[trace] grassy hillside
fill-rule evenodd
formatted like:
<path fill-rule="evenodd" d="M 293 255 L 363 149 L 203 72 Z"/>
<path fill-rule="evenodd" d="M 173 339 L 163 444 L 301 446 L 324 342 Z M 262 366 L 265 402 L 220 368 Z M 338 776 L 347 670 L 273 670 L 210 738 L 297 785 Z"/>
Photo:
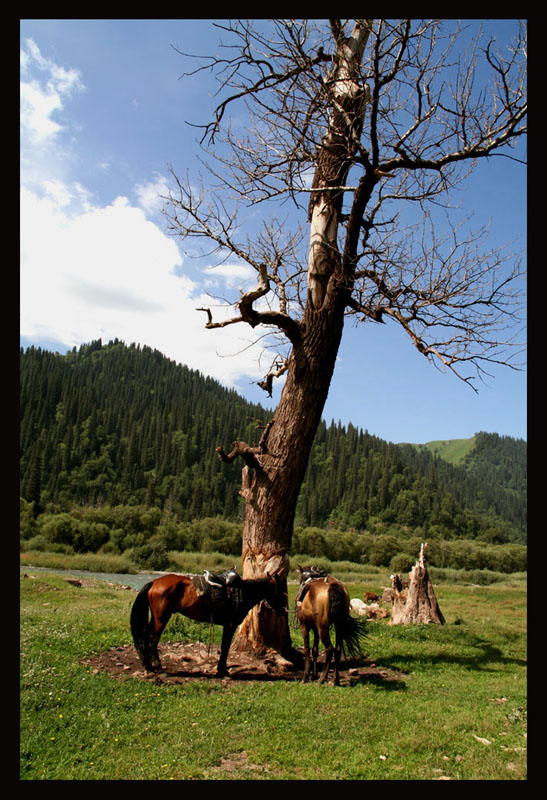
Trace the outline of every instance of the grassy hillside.
<path fill-rule="evenodd" d="M 475 446 L 475 436 L 468 439 L 436 440 L 431 441 L 424 444 L 413 445 L 421 450 L 426 450 L 435 456 L 439 456 L 450 464 L 457 465 L 461 463 L 467 454 L 471 452 Z"/>

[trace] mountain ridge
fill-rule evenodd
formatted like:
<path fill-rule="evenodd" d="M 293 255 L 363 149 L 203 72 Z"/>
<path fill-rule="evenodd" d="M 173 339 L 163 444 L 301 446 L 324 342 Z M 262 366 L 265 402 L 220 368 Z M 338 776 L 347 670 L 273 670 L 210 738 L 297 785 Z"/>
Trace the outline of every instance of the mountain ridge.
<path fill-rule="evenodd" d="M 37 348 L 21 349 L 21 491 L 24 498 L 61 507 L 76 503 L 146 503 L 169 509 L 185 520 L 209 514 L 236 520 L 241 511 L 239 498 L 240 470 L 234 465 L 221 465 L 215 454 L 216 447 L 240 438 L 250 442 L 259 437 L 255 420 L 267 421 L 274 413 L 248 401 L 195 370 L 177 364 L 151 348 L 98 340 L 62 355 Z M 446 460 L 447 445 L 432 453 L 430 445 L 392 444 L 353 426 L 320 422 L 297 509 L 297 523 L 323 526 L 334 522 L 343 529 L 400 525 L 439 536 L 481 538 L 496 541 L 522 541 L 525 536 L 525 442 L 494 434 L 478 433 L 469 440 L 444 440 L 466 444 L 467 450 L 454 466 Z M 496 454 L 497 464 L 487 461 L 490 451 Z"/>

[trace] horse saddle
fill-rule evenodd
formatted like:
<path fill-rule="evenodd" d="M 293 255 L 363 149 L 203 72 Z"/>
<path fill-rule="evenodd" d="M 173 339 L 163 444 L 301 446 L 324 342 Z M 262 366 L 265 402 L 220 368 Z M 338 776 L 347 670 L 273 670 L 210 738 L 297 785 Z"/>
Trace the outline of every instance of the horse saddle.
<path fill-rule="evenodd" d="M 298 609 L 310 586 L 311 582 L 320 578 L 328 578 L 328 572 L 316 565 L 311 565 L 313 566 L 306 567 L 301 570 L 301 574 L 300 585 L 295 599 L 296 609 Z"/>
<path fill-rule="evenodd" d="M 192 580 L 198 593 L 204 599 L 209 601 L 211 605 L 218 606 L 225 606 L 230 603 L 237 604 L 239 599 L 239 593 L 236 585 L 240 579 L 235 567 L 220 573 L 215 573 L 205 570 L 203 576 L 193 576 Z"/>

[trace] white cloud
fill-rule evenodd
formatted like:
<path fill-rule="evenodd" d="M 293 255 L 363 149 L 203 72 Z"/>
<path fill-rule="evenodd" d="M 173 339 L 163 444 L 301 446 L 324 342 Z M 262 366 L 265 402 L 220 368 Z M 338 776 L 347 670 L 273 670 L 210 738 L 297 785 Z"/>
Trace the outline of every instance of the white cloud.
<path fill-rule="evenodd" d="M 210 305 L 210 296 L 205 294 L 205 288 L 183 274 L 183 261 L 174 239 L 166 235 L 152 220 L 160 209 L 159 194 L 166 194 L 167 180 L 158 173 L 133 188 L 140 208 L 121 195 L 105 206 L 72 174 L 78 160 L 68 157 L 79 144 L 69 143 L 70 120 L 59 117 L 73 93 L 85 89 L 79 70 L 67 70 L 46 59 L 32 40 L 27 40 L 21 54 L 21 294 L 20 323 L 22 336 L 32 341 L 54 340 L 71 347 L 100 338 L 106 341 L 116 338 L 155 347 L 168 357 L 213 376 L 228 386 L 262 377 L 258 362 L 259 350 L 248 346 L 254 334 L 247 326 L 233 325 L 217 330 L 205 330 L 205 315 L 195 309 Z M 252 276 L 252 270 L 243 265 L 228 265 L 210 270 L 209 275 L 239 282 Z M 217 321 L 235 315 L 232 307 L 213 308 Z"/>
<path fill-rule="evenodd" d="M 235 279 L 240 282 L 243 282 L 252 279 L 256 280 L 256 272 L 249 264 L 231 264 L 227 263 L 224 264 L 208 267 L 205 271 L 206 276 L 213 276 L 222 280 L 227 281 Z"/>
<path fill-rule="evenodd" d="M 225 263 L 220 265 L 208 267 L 204 270 L 204 284 L 208 291 L 213 295 L 221 291 L 224 297 L 228 289 L 234 303 L 241 293 L 249 288 L 249 283 L 253 281 L 256 283 L 257 275 L 254 269 L 249 264 L 233 264 Z"/>
<path fill-rule="evenodd" d="M 51 138 L 61 130 L 61 125 L 51 119 L 51 114 L 62 107 L 59 96 L 55 94 L 45 94 L 36 82 L 21 83 L 21 118 L 22 126 L 26 131 L 31 142 L 39 144 Z"/>
<path fill-rule="evenodd" d="M 65 202 L 70 192 L 56 185 L 56 192 L 40 196 L 23 187 L 21 205 L 21 334 L 32 340 L 47 338 L 63 342 L 70 347 L 101 337 L 105 342 L 116 337 L 128 343 L 138 342 L 158 349 L 170 358 L 215 377 L 227 385 L 234 386 L 244 377 L 260 378 L 256 352 L 239 352 L 248 346 L 251 334 L 244 326 L 235 325 L 217 331 L 204 329 L 204 315 L 195 309 L 210 304 L 210 299 L 195 282 L 174 272 L 181 264 L 181 257 L 174 241 L 148 220 L 142 210 L 131 206 L 126 198 L 117 198 L 111 205 L 74 214 L 67 213 Z M 215 309 L 216 320 L 233 315 L 233 309 Z"/>
<path fill-rule="evenodd" d="M 80 71 L 73 69 L 67 70 L 42 56 L 40 50 L 32 39 L 25 39 L 26 50 L 21 50 L 21 70 L 22 78 L 20 87 L 21 105 L 21 120 L 22 138 L 33 144 L 42 145 L 52 140 L 62 131 L 64 126 L 51 117 L 63 109 L 65 98 L 70 98 L 75 91 L 83 91 L 85 87 L 82 81 Z"/>
<path fill-rule="evenodd" d="M 137 184 L 135 190 L 139 205 L 150 214 L 155 214 L 161 211 L 164 202 L 161 198 L 168 195 L 168 182 L 166 178 L 157 172 L 153 179 L 143 184 Z"/>

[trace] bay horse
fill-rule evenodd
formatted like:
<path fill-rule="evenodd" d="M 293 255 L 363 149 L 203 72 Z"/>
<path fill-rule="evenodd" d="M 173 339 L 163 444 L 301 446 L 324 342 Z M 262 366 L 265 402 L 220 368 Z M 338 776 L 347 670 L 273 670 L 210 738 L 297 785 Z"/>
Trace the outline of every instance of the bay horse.
<path fill-rule="evenodd" d="M 172 574 L 164 575 L 146 584 L 138 593 L 132 608 L 130 622 L 134 644 L 143 667 L 148 671 L 157 672 L 162 669 L 158 649 L 159 640 L 172 614 L 177 612 L 197 622 L 207 622 L 223 626 L 221 650 L 216 672 L 219 677 L 228 675 L 227 658 L 236 628 L 244 619 L 251 608 L 264 600 L 277 613 L 287 613 L 286 600 L 280 581 L 277 576 L 260 579 L 245 580 L 231 570 L 229 586 L 222 600 L 214 599 L 214 595 L 203 590 L 203 578 Z"/>
<path fill-rule="evenodd" d="M 319 683 L 324 683 L 327 678 L 332 659 L 334 654 L 334 686 L 340 685 L 339 667 L 342 650 L 350 657 L 361 655 L 362 640 L 366 637 L 365 625 L 367 621 L 353 618 L 350 614 L 350 601 L 349 594 L 344 584 L 331 576 L 326 575 L 309 579 L 310 567 L 303 568 L 299 566 L 301 577 L 301 585 L 307 583 L 307 587 L 296 595 L 302 599 L 297 602 L 295 614 L 298 621 L 304 641 L 305 657 L 305 666 L 303 682 L 310 680 L 310 631 L 313 631 L 314 640 L 312 650 L 313 678 L 317 678 L 318 642 L 320 638 L 325 648 L 325 662 Z M 334 626 L 336 636 L 334 648 L 331 640 L 329 630 Z"/>

